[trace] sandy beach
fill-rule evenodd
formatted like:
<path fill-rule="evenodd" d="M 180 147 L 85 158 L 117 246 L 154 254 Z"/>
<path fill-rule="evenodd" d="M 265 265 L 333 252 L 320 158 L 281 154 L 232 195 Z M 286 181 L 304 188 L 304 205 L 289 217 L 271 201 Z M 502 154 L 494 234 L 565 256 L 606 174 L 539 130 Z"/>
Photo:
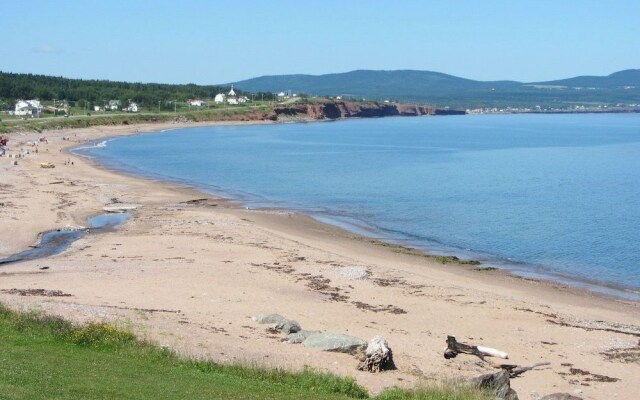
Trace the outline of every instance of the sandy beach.
<path fill-rule="evenodd" d="M 313 220 L 309 217 L 285 211 L 249 210 L 235 203 L 182 186 L 115 173 L 69 153 L 67 149 L 101 138 L 177 127 L 169 124 L 106 127 L 10 136 L 8 155 L 28 151 L 24 158 L 0 158 L 0 259 L 37 244 L 41 232 L 70 227 L 87 226 L 87 219 L 111 205 L 136 205 L 130 219 L 117 231 L 86 235 L 58 256 L 0 266 L 0 301 L 18 309 L 39 310 L 81 322 L 95 321 L 108 322 L 132 329 L 140 336 L 185 355 L 225 362 L 246 361 L 268 366 L 298 369 L 307 366 L 351 376 L 374 394 L 388 386 L 408 386 L 445 377 L 471 377 L 496 370 L 471 354 L 447 360 L 442 357 L 447 335 L 455 335 L 459 341 L 496 348 L 509 353 L 509 363 L 524 366 L 547 361 L 551 364 L 528 372 L 510 382 L 522 399 L 563 391 L 588 399 L 635 399 L 640 389 L 640 304 L 543 281 L 516 277 L 503 271 L 480 271 L 474 266 L 445 265 Z M 392 347 L 397 370 L 374 374 L 355 370 L 358 362 L 353 356 L 282 343 L 283 335 L 275 334 L 250 319 L 254 315 L 274 312 L 297 321 L 305 329 L 342 333 L 368 340 L 382 334 Z M 47 138 L 36 147 L 25 144 L 41 137 Z M 52 163 L 56 168 L 41 168 L 41 163 Z"/>

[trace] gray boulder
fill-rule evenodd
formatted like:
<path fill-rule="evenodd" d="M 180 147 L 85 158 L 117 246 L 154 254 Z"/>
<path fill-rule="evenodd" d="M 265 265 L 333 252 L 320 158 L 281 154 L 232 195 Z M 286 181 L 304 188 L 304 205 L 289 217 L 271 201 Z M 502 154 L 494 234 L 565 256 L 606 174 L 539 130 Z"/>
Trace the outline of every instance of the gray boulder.
<path fill-rule="evenodd" d="M 288 334 L 299 332 L 301 330 L 301 326 L 295 321 L 291 320 L 286 320 L 277 324 L 276 323 L 275 328 L 283 332 L 283 333 Z"/>
<path fill-rule="evenodd" d="M 300 330 L 300 331 L 293 333 L 289 334 L 288 337 L 287 343 L 292 344 L 298 344 L 304 342 L 309 336 L 322 333 L 321 331 L 309 330 Z"/>
<path fill-rule="evenodd" d="M 307 337 L 302 343 L 305 347 L 316 348 L 326 351 L 339 352 L 353 354 L 365 348 L 367 344 L 364 340 L 354 337 L 342 334 L 322 333 L 314 334 Z"/>
<path fill-rule="evenodd" d="M 287 320 L 286 318 L 278 314 L 259 314 L 261 315 L 254 316 L 252 319 L 257 322 L 261 324 L 277 324 L 286 322 Z"/>
<path fill-rule="evenodd" d="M 509 373 L 506 369 L 496 373 L 482 375 L 472 379 L 471 382 L 480 389 L 488 389 L 492 391 L 496 399 L 505 400 L 518 400 L 517 392 L 510 388 L 510 380 Z"/>

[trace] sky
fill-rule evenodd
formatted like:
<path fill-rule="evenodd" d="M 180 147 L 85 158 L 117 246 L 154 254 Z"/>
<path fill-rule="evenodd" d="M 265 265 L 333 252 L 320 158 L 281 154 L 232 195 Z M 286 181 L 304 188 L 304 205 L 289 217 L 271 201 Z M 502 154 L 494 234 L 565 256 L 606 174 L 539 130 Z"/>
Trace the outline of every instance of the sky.
<path fill-rule="evenodd" d="M 0 25 L 4 34 L 0 50 L 0 71 L 44 74 L 74 78 L 145 82 L 214 84 L 227 83 L 264 75 L 337 73 L 360 69 L 386 70 L 407 69 L 436 71 L 476 80 L 513 80 L 531 82 L 559 79 L 582 75 L 606 75 L 624 69 L 640 68 L 640 0 L 537 0 L 533 1 L 481 0 L 436 1 L 424 0 L 266 0 L 262 1 L 166 0 L 89 0 L 31 1 L 0 0 Z"/>

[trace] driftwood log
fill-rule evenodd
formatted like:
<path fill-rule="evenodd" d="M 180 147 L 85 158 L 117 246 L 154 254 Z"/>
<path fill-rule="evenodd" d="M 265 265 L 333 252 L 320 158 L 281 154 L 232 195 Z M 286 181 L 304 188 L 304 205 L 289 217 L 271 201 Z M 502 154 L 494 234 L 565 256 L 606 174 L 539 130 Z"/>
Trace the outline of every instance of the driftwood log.
<path fill-rule="evenodd" d="M 387 341 L 381 336 L 376 336 L 368 344 L 365 354 L 366 358 L 358 365 L 357 369 L 360 370 L 376 373 L 385 370 L 396 369 L 393 360 L 392 352 L 388 345 Z"/>
<path fill-rule="evenodd" d="M 500 357 L 498 358 L 508 359 L 508 353 L 492 348 L 481 346 L 469 345 L 464 343 L 458 342 L 454 336 L 449 335 L 446 340 L 447 346 L 444 353 L 444 357 L 447 359 L 454 358 L 460 353 L 470 354 L 475 355 L 483 360 L 485 356 Z"/>
<path fill-rule="evenodd" d="M 527 366 L 520 366 L 513 364 L 501 364 L 485 360 L 485 356 L 497 357 L 507 359 L 509 355 L 505 352 L 487 347 L 470 345 L 463 343 L 457 341 L 454 336 L 447 336 L 447 348 L 445 349 L 444 356 L 447 359 L 454 358 L 460 353 L 475 355 L 484 361 L 489 363 L 495 368 L 501 369 L 507 372 L 510 378 L 514 378 L 522 374 L 527 371 L 532 370 L 538 367 L 543 366 L 550 365 L 550 362 L 542 362 Z"/>

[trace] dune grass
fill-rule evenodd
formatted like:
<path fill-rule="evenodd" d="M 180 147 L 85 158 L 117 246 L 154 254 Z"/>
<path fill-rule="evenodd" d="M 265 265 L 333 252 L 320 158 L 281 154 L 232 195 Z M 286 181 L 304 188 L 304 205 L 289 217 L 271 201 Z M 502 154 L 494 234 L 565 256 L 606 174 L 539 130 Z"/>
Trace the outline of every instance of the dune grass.
<path fill-rule="evenodd" d="M 194 361 L 179 357 L 167 350 L 137 339 L 131 332 L 104 324 L 76 326 L 65 320 L 36 313 L 22 313 L 11 310 L 0 303 L 0 397 L 4 399 L 275 399 L 349 399 L 369 398 L 369 394 L 352 379 L 307 369 L 297 372 L 243 365 L 223 365 L 207 361 Z M 378 399 L 480 400 L 491 398 L 463 385 L 434 387 L 411 390 L 390 389 L 378 395 Z"/>

